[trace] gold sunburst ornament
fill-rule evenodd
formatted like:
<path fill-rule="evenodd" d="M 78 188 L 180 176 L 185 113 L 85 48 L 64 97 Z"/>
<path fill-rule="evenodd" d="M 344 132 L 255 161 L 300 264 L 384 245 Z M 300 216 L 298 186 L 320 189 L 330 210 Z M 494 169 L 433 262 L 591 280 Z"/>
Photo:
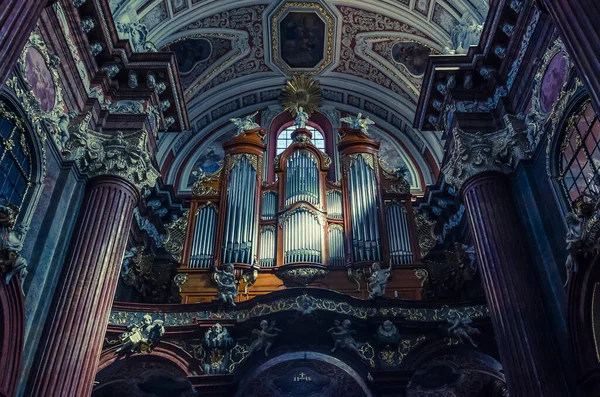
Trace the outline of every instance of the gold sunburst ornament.
<path fill-rule="evenodd" d="M 285 109 L 295 118 L 298 107 L 302 107 L 304 111 L 309 115 L 314 111 L 316 111 L 322 102 L 322 91 L 318 82 L 309 77 L 302 75 L 294 77 L 286 83 L 286 85 L 282 92 L 282 103 Z"/>

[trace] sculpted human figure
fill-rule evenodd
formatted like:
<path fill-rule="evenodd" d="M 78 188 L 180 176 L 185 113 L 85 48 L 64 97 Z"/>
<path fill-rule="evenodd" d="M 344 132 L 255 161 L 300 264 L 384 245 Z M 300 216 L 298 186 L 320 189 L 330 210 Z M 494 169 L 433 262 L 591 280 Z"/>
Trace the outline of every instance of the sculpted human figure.
<path fill-rule="evenodd" d="M 447 321 L 450 326 L 447 331 L 449 336 L 457 338 L 465 342 L 471 343 L 470 344 L 477 349 L 477 344 L 473 340 L 471 336 L 480 334 L 479 330 L 471 326 L 472 322 L 470 319 L 461 319 L 458 315 L 456 311 L 452 310 L 448 314 Z"/>
<path fill-rule="evenodd" d="M 567 252 L 567 257 L 565 265 L 567 270 L 567 278 L 565 282 L 565 287 L 569 282 L 573 274 L 578 271 L 578 265 L 576 259 L 576 254 L 582 249 L 584 233 L 583 226 L 584 220 L 575 214 L 573 213 L 569 213 L 564 217 L 567 224 L 566 244 Z"/>
<path fill-rule="evenodd" d="M 222 324 L 217 323 L 210 328 L 205 334 L 205 342 L 208 347 L 226 347 L 230 345 L 233 341 L 229 334 L 228 330 L 221 325 Z"/>
<path fill-rule="evenodd" d="M 273 344 L 275 338 L 280 334 L 281 330 L 275 327 L 275 321 L 271 321 L 270 325 L 267 320 L 262 320 L 260 323 L 260 329 L 256 330 L 257 329 L 253 330 L 253 333 L 257 338 L 253 341 L 248 350 L 248 356 L 254 353 L 264 349 L 265 357 L 268 357 L 269 351 Z"/>
<path fill-rule="evenodd" d="M 381 265 L 378 261 L 372 264 L 372 273 L 369 279 L 369 288 L 370 292 L 369 299 L 372 299 L 385 296 L 385 292 L 388 280 L 390 276 L 391 272 L 391 266 L 386 269 L 381 269 Z"/>
<path fill-rule="evenodd" d="M 4 203 L 0 203 L 0 247 L 1 249 L 0 266 L 4 275 L 4 283 L 9 284 L 13 276 L 17 273 L 22 283 L 27 275 L 27 260 L 20 254 L 23 248 L 26 235 L 29 229 L 29 225 L 21 223 L 15 225 L 17 213 L 16 209 Z"/>
<path fill-rule="evenodd" d="M 217 285 L 219 298 L 225 303 L 235 306 L 235 300 L 237 296 L 238 292 L 238 286 L 235 279 L 234 266 L 231 264 L 226 264 L 223 270 L 216 268 L 214 269 L 213 278 Z"/>
<path fill-rule="evenodd" d="M 306 128 L 306 124 L 309 118 L 308 114 L 304 111 L 302 106 L 299 106 L 297 110 L 297 116 L 296 114 L 294 125 L 298 128 Z"/>
<path fill-rule="evenodd" d="M 128 350 L 132 352 L 140 351 L 144 349 L 143 345 L 148 345 L 147 348 L 151 349 L 153 344 L 159 341 L 165 332 L 164 323 L 162 320 L 154 320 L 153 322 L 151 315 L 143 315 L 142 322 L 138 325 L 128 326 L 128 332 L 121 334 L 120 338 L 123 343 L 116 351 L 118 353 Z"/>
<path fill-rule="evenodd" d="M 380 343 L 393 344 L 398 344 L 400 340 L 400 336 L 398 331 L 394 324 L 389 320 L 385 320 L 383 324 L 379 326 L 377 333 L 377 338 Z"/>
<path fill-rule="evenodd" d="M 335 326 L 328 330 L 334 340 L 334 346 L 331 351 L 333 353 L 339 348 L 348 350 L 353 352 L 361 356 L 360 352 L 358 349 L 358 343 L 354 340 L 353 336 L 357 332 L 351 329 L 351 324 L 350 320 L 346 319 L 341 323 L 337 320 L 334 322 Z"/>

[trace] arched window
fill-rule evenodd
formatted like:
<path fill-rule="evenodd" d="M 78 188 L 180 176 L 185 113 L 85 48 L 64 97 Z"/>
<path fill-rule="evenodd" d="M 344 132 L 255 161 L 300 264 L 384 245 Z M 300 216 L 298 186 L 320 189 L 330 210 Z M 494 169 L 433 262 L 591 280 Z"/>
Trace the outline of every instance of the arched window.
<path fill-rule="evenodd" d="M 0 102 L 0 199 L 15 206 L 20 209 L 26 195 L 31 184 L 31 159 L 25 135 L 25 128 L 20 118 L 6 108 L 4 104 Z"/>
<path fill-rule="evenodd" d="M 569 117 L 564 137 L 560 147 L 559 180 L 569 200 L 574 200 L 583 193 L 600 193 L 595 191 L 596 187 L 591 184 L 592 178 L 600 171 L 600 122 L 589 101 L 580 110 Z"/>
<path fill-rule="evenodd" d="M 285 128 L 280 131 L 277 137 L 277 147 L 276 154 L 280 154 L 291 144 L 292 140 L 291 134 L 297 129 L 292 125 Z M 314 126 L 308 125 L 306 127 L 312 134 L 312 141 L 315 146 L 322 151 L 325 152 L 325 141 L 322 132 Z"/>

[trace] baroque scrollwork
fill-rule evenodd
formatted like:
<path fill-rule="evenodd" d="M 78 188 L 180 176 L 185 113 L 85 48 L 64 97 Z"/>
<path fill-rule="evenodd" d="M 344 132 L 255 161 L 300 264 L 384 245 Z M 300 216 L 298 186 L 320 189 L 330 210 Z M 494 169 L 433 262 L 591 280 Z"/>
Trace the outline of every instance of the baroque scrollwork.
<path fill-rule="evenodd" d="M 159 175 L 158 171 L 153 166 L 151 156 L 147 150 L 147 133 L 143 130 L 126 135 L 119 131 L 114 135 L 101 134 L 88 128 L 92 113 L 87 113 L 80 121 L 69 128 L 70 137 L 65 145 L 63 153 L 67 159 L 75 162 L 83 172 L 91 177 L 101 175 L 115 175 L 131 182 L 140 190 L 146 186 L 154 186 Z"/>
<path fill-rule="evenodd" d="M 434 231 L 437 222 L 426 219 L 423 215 L 419 213 L 415 209 L 414 213 L 417 237 L 417 238 L 421 253 L 421 258 L 424 258 L 435 245 L 437 244 L 438 238 Z"/>
<path fill-rule="evenodd" d="M 188 221 L 189 211 L 185 211 L 178 219 L 174 221 L 169 224 L 165 225 L 167 232 L 167 236 L 164 242 L 164 246 L 167 251 L 179 262 L 181 259 L 181 252 L 183 248 L 183 244 L 185 239 L 185 235 Z"/>
<path fill-rule="evenodd" d="M 325 276 L 330 272 L 326 269 L 322 268 L 311 267 L 289 266 L 282 268 L 275 273 L 277 277 L 283 280 L 283 281 L 292 285 L 300 285 L 305 286 L 311 283 L 317 279 Z"/>
<path fill-rule="evenodd" d="M 506 115 L 504 119 L 506 125 L 504 129 L 491 133 L 467 133 L 458 128 L 454 128 L 454 149 L 448 163 L 442 168 L 446 181 L 458 191 L 470 177 L 483 172 L 494 171 L 505 173 L 510 173 L 519 161 L 530 157 L 530 147 L 524 129 L 518 130 L 514 129 L 515 116 Z"/>

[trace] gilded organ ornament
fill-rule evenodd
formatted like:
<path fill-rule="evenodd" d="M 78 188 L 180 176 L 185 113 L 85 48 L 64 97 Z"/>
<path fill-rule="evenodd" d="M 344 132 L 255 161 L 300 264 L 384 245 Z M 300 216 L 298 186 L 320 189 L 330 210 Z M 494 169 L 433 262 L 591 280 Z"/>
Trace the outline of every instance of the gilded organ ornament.
<path fill-rule="evenodd" d="M 121 345 L 116 351 L 118 353 L 150 353 L 163 336 L 165 332 L 164 324 L 163 320 L 153 320 L 150 315 L 144 315 L 140 324 L 137 324 L 128 326 L 128 331 L 123 333 L 120 335 Z"/>
<path fill-rule="evenodd" d="M 282 104 L 285 110 L 289 112 L 293 117 L 297 117 L 298 113 L 300 110 L 306 114 L 306 120 L 315 111 L 317 110 L 322 102 L 322 91 L 318 82 L 307 76 L 301 75 L 299 76 L 295 76 L 290 80 L 286 82 L 286 85 L 282 92 Z"/>

